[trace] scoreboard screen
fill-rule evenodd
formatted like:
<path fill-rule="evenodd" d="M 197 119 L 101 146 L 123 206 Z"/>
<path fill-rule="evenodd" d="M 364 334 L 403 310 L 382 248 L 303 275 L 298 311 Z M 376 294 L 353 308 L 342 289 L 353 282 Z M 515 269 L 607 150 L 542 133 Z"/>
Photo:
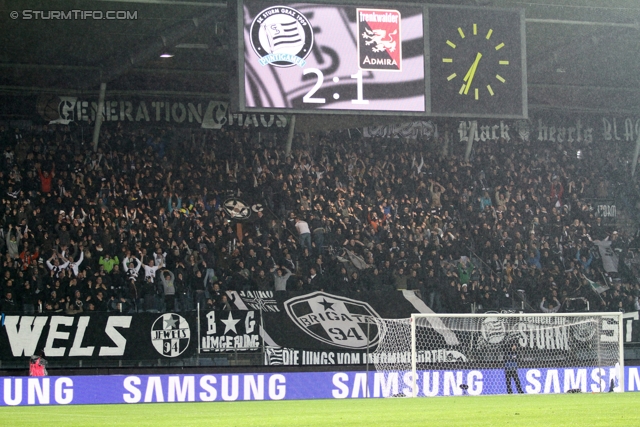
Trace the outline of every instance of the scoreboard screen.
<path fill-rule="evenodd" d="M 524 71 L 524 16 L 522 10 L 416 5 L 399 3 L 350 5 L 278 2 L 259 0 L 240 0 L 238 4 L 239 52 L 239 107 L 241 111 L 308 113 L 355 113 L 386 114 L 420 116 L 526 117 L 526 79 Z"/>
<path fill-rule="evenodd" d="M 387 9 L 299 3 L 273 3 L 249 0 L 243 3 L 244 43 L 244 93 L 244 108 L 307 110 L 388 111 L 425 112 L 424 55 L 424 29 L 422 8 L 399 6 Z"/>

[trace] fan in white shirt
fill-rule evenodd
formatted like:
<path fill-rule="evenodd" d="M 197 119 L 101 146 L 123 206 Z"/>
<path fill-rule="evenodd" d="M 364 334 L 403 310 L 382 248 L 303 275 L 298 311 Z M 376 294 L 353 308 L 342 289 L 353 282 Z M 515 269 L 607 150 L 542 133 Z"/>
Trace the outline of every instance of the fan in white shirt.
<path fill-rule="evenodd" d="M 155 275 L 157 270 L 163 267 L 163 264 L 156 266 L 155 267 L 154 262 L 153 260 L 149 260 L 147 265 L 142 264 L 143 269 L 144 267 L 145 273 L 145 280 L 152 283 L 155 282 Z"/>
<path fill-rule="evenodd" d="M 65 269 L 66 269 L 69 264 L 68 260 L 65 263 L 61 264 L 60 263 L 61 256 L 60 258 L 57 253 L 54 253 L 46 262 L 47 267 L 52 271 L 54 272 L 56 278 L 58 278 L 61 272 Z M 53 265 L 51 262 L 53 259 Z"/>
<path fill-rule="evenodd" d="M 76 277 L 78 276 L 80 263 L 81 264 L 83 262 L 84 258 L 84 253 L 81 249 L 80 254 L 80 256 L 77 262 L 73 262 L 73 259 L 67 259 L 63 257 L 61 257 L 67 264 L 68 262 L 68 268 L 70 268 L 73 272 Z"/>

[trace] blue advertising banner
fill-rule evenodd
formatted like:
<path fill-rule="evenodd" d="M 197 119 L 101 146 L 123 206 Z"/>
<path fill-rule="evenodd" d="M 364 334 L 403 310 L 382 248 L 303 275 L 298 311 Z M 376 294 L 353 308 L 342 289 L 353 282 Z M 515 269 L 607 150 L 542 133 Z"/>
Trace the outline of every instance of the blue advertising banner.
<path fill-rule="evenodd" d="M 314 399 L 377 398 L 397 396 L 411 396 L 412 373 L 348 372 L 296 372 L 292 373 L 168 375 L 41 377 L 0 377 L 0 406 L 37 405 L 104 404 L 167 402 L 193 402 Z M 616 367 L 606 368 L 520 369 L 518 373 L 525 394 L 541 394 L 575 392 L 609 392 L 612 379 L 615 386 L 613 391 L 620 391 Z M 504 394 L 506 390 L 504 370 L 419 371 L 417 384 L 420 396 L 435 396 Z M 640 367 L 625 367 L 624 391 L 640 391 Z"/>

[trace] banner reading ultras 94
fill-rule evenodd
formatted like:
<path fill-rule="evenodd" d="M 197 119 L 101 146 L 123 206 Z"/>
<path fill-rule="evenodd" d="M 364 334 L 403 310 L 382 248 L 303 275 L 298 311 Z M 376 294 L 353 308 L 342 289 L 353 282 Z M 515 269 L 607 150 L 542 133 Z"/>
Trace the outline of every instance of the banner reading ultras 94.
<path fill-rule="evenodd" d="M 247 110 L 264 110 L 276 108 L 287 110 L 345 111 L 425 112 L 425 77 L 423 8 L 406 6 L 380 7 L 324 5 L 301 3 L 281 3 L 247 0 L 242 5 L 241 19 L 244 30 L 244 65 L 241 69 L 241 87 L 240 108 Z"/>

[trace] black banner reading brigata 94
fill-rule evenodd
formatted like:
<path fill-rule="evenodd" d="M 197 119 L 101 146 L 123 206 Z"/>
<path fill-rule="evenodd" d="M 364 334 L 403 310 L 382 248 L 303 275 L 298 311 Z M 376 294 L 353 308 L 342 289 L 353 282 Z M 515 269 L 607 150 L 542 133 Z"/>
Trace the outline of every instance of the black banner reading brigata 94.
<path fill-rule="evenodd" d="M 272 292 L 228 292 L 231 301 L 240 309 L 259 310 L 263 312 L 263 323 L 262 338 L 265 345 L 264 364 L 269 365 L 358 365 L 367 363 L 367 353 L 370 357 L 378 346 L 381 336 L 377 321 L 387 318 L 408 318 L 414 312 L 432 312 L 424 302 L 412 291 L 380 293 L 370 292 L 347 296 L 323 292 L 303 293 L 296 295 L 279 295 Z M 459 340 L 451 340 L 450 334 L 441 334 L 440 338 L 435 339 L 427 357 L 434 362 L 457 362 L 466 360 Z"/>

